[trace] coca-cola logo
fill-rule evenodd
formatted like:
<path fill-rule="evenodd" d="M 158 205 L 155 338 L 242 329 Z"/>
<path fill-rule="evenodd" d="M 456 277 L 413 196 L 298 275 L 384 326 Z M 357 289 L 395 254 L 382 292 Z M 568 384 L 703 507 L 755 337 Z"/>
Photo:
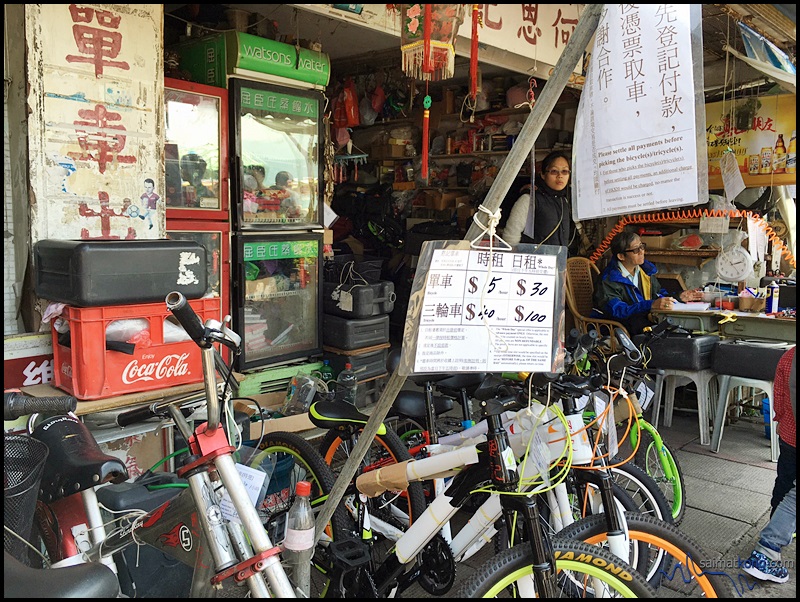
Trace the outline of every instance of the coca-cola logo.
<path fill-rule="evenodd" d="M 127 364 L 122 373 L 122 380 L 125 384 L 129 384 L 140 381 L 147 381 L 162 380 L 177 377 L 185 376 L 190 373 L 188 361 L 189 353 L 173 354 L 165 356 L 158 361 L 140 363 L 139 360 L 134 360 Z"/>
<path fill-rule="evenodd" d="M 67 377 L 72 379 L 72 367 L 70 364 L 66 363 L 62 363 L 61 368 L 61 373 Z"/>

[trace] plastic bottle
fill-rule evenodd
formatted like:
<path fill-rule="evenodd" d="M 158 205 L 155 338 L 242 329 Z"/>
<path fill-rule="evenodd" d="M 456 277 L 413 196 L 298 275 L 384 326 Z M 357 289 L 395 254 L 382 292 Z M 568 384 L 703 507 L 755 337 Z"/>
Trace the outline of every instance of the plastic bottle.
<path fill-rule="evenodd" d="M 307 481 L 299 481 L 296 485 L 294 501 L 287 515 L 287 528 L 284 543 L 284 551 L 282 555 L 291 573 L 292 581 L 297 589 L 303 592 L 304 597 L 308 598 L 310 594 L 310 569 L 314 551 L 315 521 L 310 502 L 311 483 Z"/>
<path fill-rule="evenodd" d="M 790 141 L 788 146 L 786 164 L 786 173 L 796 173 L 796 131 L 793 129 Z"/>
<path fill-rule="evenodd" d="M 355 372 L 352 367 L 352 364 L 348 362 L 345 367 L 339 374 L 337 378 L 337 398 L 356 406 L 357 386 L 357 377 Z"/>
<path fill-rule="evenodd" d="M 777 282 L 773 281 L 768 285 L 765 313 L 777 313 L 779 310 L 779 294 L 780 288 Z"/>
<path fill-rule="evenodd" d="M 319 368 L 320 379 L 327 384 L 336 379 L 333 369 L 330 364 L 330 360 L 325 359 L 327 360 L 323 360 L 323 366 Z"/>

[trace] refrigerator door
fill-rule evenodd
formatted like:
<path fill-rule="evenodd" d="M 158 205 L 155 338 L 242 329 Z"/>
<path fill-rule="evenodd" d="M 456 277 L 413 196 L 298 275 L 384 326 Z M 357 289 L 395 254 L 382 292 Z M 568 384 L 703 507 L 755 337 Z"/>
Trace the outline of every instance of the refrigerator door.
<path fill-rule="evenodd" d="M 233 136 L 231 143 L 232 167 L 232 201 L 235 206 L 234 217 L 235 230 L 308 230 L 322 227 L 322 99 L 322 92 L 287 88 L 258 82 L 231 78 L 230 83 L 231 95 L 230 114 Z"/>
<path fill-rule="evenodd" d="M 165 77 L 165 154 L 167 219 L 188 219 L 228 221 L 228 93 L 226 89 L 172 79 Z"/>
<path fill-rule="evenodd" d="M 322 321 L 322 289 L 321 285 L 322 247 L 322 232 L 307 232 L 300 234 L 277 233 L 273 234 L 234 234 L 235 257 L 234 292 L 234 330 L 242 336 L 243 351 L 237 362 L 237 370 L 244 371 L 278 364 L 291 359 L 311 357 L 322 353 L 321 327 Z"/>

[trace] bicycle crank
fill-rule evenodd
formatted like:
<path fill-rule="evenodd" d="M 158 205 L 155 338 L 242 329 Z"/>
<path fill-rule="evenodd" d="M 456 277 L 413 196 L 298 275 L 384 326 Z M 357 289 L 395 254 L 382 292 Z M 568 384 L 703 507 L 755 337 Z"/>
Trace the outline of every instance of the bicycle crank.
<path fill-rule="evenodd" d="M 429 594 L 439 596 L 448 592 L 455 582 L 456 564 L 451 548 L 441 534 L 437 534 L 421 552 L 418 560 L 421 565 L 418 580 L 419 585 Z"/>

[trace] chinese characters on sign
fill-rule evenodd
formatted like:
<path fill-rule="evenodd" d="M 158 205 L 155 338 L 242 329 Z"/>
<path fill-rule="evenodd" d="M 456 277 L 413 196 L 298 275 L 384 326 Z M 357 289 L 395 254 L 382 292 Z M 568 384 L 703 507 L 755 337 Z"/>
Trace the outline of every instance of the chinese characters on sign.
<path fill-rule="evenodd" d="M 556 267 L 556 256 L 476 250 L 436 249 L 433 254 L 424 289 L 424 297 L 419 319 L 419 332 L 413 372 L 552 371 L 553 340 L 559 335 L 554 330 L 563 308 L 556 308 L 558 278 Z"/>
<path fill-rule="evenodd" d="M 30 70 L 30 142 L 31 186 L 38 202 L 32 205 L 32 233 L 34 242 L 47 238 L 70 239 L 115 239 L 160 238 L 164 236 L 164 168 L 159 134 L 163 89 L 162 5 L 87 5 L 65 4 L 61 5 L 25 5 L 27 35 Z"/>
<path fill-rule="evenodd" d="M 575 196 L 574 217 L 578 220 L 696 204 L 700 195 L 706 195 L 706 153 L 698 151 L 697 125 L 703 115 L 696 115 L 693 54 L 699 41 L 692 35 L 693 20 L 690 5 L 608 5 L 598 27 L 586 82 L 581 96 L 575 130 L 573 180 Z"/>

